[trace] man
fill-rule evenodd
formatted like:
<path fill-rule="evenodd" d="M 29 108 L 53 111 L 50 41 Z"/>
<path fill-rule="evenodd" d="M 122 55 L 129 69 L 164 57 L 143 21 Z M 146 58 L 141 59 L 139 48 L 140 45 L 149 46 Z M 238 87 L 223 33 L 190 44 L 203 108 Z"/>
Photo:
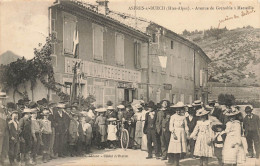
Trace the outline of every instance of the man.
<path fill-rule="evenodd" d="M 148 157 L 145 158 L 147 159 L 151 159 L 153 157 L 152 152 L 152 144 L 153 142 L 156 158 L 157 159 L 159 159 L 157 143 L 156 134 L 156 120 L 157 116 L 154 110 L 154 102 L 152 101 L 150 101 L 147 106 L 149 111 L 145 116 L 145 122 L 143 131 L 145 135 L 146 133 L 147 135 L 147 143 L 148 153 Z"/>
<path fill-rule="evenodd" d="M 260 136 L 260 121 L 258 116 L 252 113 L 253 109 L 253 107 L 251 106 L 246 106 L 245 110 L 246 114 L 243 125 L 245 132 L 245 134 L 248 146 L 248 150 L 249 156 L 253 158 L 254 156 L 253 148 L 253 144 L 254 144 L 254 148 L 256 152 L 256 157 L 258 160 L 259 156 L 260 144 L 259 140 Z"/>
<path fill-rule="evenodd" d="M 11 119 L 9 123 L 8 122 L 9 132 L 9 154 L 8 152 L 10 164 L 11 166 L 15 165 L 15 159 L 18 159 L 19 142 L 19 138 L 18 123 L 18 111 L 13 111 L 11 114 Z"/>
<path fill-rule="evenodd" d="M 4 105 L 5 99 L 7 98 L 6 93 L 2 92 L 0 92 L 0 164 L 3 164 L 6 157 L 7 157 L 8 149 L 9 147 L 7 146 L 9 145 L 8 140 L 9 142 L 9 137 L 8 135 L 9 131 L 8 130 L 7 120 L 7 116 Z M 8 145 L 7 144 L 8 143 Z"/>
<path fill-rule="evenodd" d="M 36 164 L 36 157 L 42 143 L 41 130 L 40 122 L 38 118 L 37 120 L 37 111 L 38 113 L 37 109 L 33 108 L 35 109 L 32 109 L 31 116 L 31 125 L 32 139 L 33 137 L 32 142 L 32 150 L 33 164 Z"/>
<path fill-rule="evenodd" d="M 193 131 L 197 123 L 196 112 L 192 106 L 193 105 L 187 105 L 188 109 L 188 117 L 186 117 L 187 125 L 189 130 L 189 134 L 191 134 Z M 195 144 L 196 143 L 196 139 L 195 141 L 192 137 L 191 139 L 188 139 L 188 144 L 190 148 L 190 157 L 193 157 L 191 158 L 195 157 L 193 156 Z"/>
<path fill-rule="evenodd" d="M 51 121 L 51 127 L 52 131 L 50 141 L 50 151 L 49 149 L 50 153 L 50 157 L 51 159 L 55 159 L 56 157 L 54 156 L 53 147 L 54 149 L 55 134 L 54 119 L 54 114 L 53 109 L 56 105 L 56 103 L 52 102 L 50 102 L 48 106 L 49 110 L 50 114 L 49 112 L 48 120 Z"/>
<path fill-rule="evenodd" d="M 65 107 L 66 106 L 62 103 L 58 103 L 56 107 L 53 110 L 54 114 L 54 118 L 55 136 L 55 140 L 54 147 L 55 145 L 54 151 L 55 155 L 58 155 L 58 157 L 65 157 L 64 154 L 64 143 L 65 133 L 67 132 L 66 129 L 67 124 L 65 124 L 65 112 L 64 114 L 63 110 Z"/>
<path fill-rule="evenodd" d="M 166 111 L 167 111 L 170 105 L 170 102 L 167 100 L 162 100 L 160 103 L 160 107 L 161 107 L 157 114 L 156 125 L 156 129 L 157 133 L 160 137 L 161 149 L 158 149 L 161 151 L 162 155 L 162 160 L 166 160 L 167 158 L 167 153 L 168 145 L 170 138 L 170 133 L 167 132 L 166 129 L 167 126 L 165 125 L 168 121 L 169 120 L 166 115 Z"/>
<path fill-rule="evenodd" d="M 135 128 L 134 117 L 133 119 L 134 112 L 130 104 L 128 104 L 126 105 L 126 109 L 123 113 L 123 121 L 125 125 L 125 127 L 128 131 L 129 135 L 129 146 L 127 147 L 132 148 L 134 145 L 134 140 Z"/>
<path fill-rule="evenodd" d="M 31 122 L 31 118 L 30 120 L 32 110 L 28 108 L 25 108 L 23 112 L 23 116 L 19 121 L 19 128 L 20 134 L 19 132 L 20 140 L 20 146 L 21 158 L 21 162 L 24 163 L 25 161 L 25 165 L 28 165 L 30 162 L 30 158 L 32 143 L 32 137 Z"/>

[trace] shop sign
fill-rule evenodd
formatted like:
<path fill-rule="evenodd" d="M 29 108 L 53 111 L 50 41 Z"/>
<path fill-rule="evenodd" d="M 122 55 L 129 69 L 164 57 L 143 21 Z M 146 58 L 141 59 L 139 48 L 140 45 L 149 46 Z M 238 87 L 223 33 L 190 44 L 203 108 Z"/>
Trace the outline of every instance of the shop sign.
<path fill-rule="evenodd" d="M 134 89 L 134 87 L 133 83 L 119 82 L 118 83 L 118 88 L 132 89 Z"/>
<path fill-rule="evenodd" d="M 73 66 L 74 68 L 76 62 L 81 63 L 80 67 L 82 72 L 84 73 L 84 76 L 88 77 L 88 76 L 100 78 L 109 79 L 120 81 L 131 82 L 136 83 L 140 83 L 141 81 L 141 72 L 133 70 L 126 69 L 112 66 L 102 64 L 86 61 L 81 61 L 78 59 L 70 58 L 66 57 L 65 60 L 65 73 L 72 74 L 73 74 Z"/>

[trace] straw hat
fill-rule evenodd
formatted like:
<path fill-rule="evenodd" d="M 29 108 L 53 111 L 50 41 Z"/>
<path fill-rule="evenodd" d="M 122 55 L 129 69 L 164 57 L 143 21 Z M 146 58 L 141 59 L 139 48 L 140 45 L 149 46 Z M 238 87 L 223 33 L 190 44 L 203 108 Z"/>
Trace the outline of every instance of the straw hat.
<path fill-rule="evenodd" d="M 33 111 L 31 109 L 27 108 L 26 107 L 23 111 L 23 113 L 31 113 Z"/>
<path fill-rule="evenodd" d="M 207 111 L 211 111 L 215 108 L 208 105 L 206 105 L 205 108 Z"/>
<path fill-rule="evenodd" d="M 106 112 L 108 110 L 105 108 L 99 108 L 94 110 L 97 112 Z"/>
<path fill-rule="evenodd" d="M 58 103 L 56 106 L 56 108 L 59 108 L 64 109 L 65 108 L 65 104 L 61 103 Z"/>
<path fill-rule="evenodd" d="M 224 115 L 229 116 L 231 116 L 236 115 L 240 113 L 238 109 L 234 107 L 229 108 L 231 109 L 227 109 L 224 111 Z"/>
<path fill-rule="evenodd" d="M 124 105 L 118 105 L 117 108 L 122 109 L 126 108 L 125 107 Z"/>
<path fill-rule="evenodd" d="M 114 118 L 109 118 L 108 121 L 116 121 L 118 119 Z"/>
<path fill-rule="evenodd" d="M 195 106 L 199 106 L 203 104 L 204 103 L 200 101 L 202 100 L 195 100 L 193 104 L 191 105 Z"/>
<path fill-rule="evenodd" d="M 201 116 L 209 114 L 210 112 L 206 110 L 203 108 L 199 109 L 198 109 L 196 113 L 196 116 Z"/>
<path fill-rule="evenodd" d="M 3 99 L 8 98 L 7 94 L 4 92 L 0 92 L 0 99 Z"/>
<path fill-rule="evenodd" d="M 113 106 L 109 106 L 108 105 L 107 110 L 113 110 L 114 109 Z"/>
<path fill-rule="evenodd" d="M 190 104 L 187 104 L 186 107 L 190 108 L 194 107 Z"/>
<path fill-rule="evenodd" d="M 177 103 L 170 107 L 175 108 L 184 108 L 185 106 L 183 102 L 179 102 Z"/>

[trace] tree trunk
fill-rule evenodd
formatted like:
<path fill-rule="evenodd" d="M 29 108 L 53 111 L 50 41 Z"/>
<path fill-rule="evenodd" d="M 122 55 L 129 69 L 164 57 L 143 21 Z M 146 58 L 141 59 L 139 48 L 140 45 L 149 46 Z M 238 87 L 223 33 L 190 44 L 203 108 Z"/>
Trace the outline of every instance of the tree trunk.
<path fill-rule="evenodd" d="M 16 88 L 14 88 L 13 93 L 13 102 L 16 103 L 15 100 Z"/>

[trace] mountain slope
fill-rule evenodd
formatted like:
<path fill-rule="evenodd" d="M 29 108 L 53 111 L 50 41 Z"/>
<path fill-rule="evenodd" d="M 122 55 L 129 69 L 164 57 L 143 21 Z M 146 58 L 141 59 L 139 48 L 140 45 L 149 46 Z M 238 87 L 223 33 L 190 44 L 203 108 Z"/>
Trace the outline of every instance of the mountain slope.
<path fill-rule="evenodd" d="M 250 85 L 255 86 L 260 86 L 260 29 L 256 29 L 251 27 L 244 28 L 239 28 L 232 30 L 227 30 L 217 35 L 219 36 L 213 35 L 206 36 L 202 33 L 194 33 L 188 36 L 183 36 L 199 45 L 211 59 L 212 63 L 209 66 L 209 77 L 211 81 L 216 81 L 226 83 L 231 83 L 237 85 L 246 86 Z"/>
<path fill-rule="evenodd" d="M 6 51 L 6 52 L 0 55 L 0 66 L 1 64 L 5 65 L 15 61 L 19 58 L 21 58 L 21 57 L 15 54 L 11 51 Z"/>

